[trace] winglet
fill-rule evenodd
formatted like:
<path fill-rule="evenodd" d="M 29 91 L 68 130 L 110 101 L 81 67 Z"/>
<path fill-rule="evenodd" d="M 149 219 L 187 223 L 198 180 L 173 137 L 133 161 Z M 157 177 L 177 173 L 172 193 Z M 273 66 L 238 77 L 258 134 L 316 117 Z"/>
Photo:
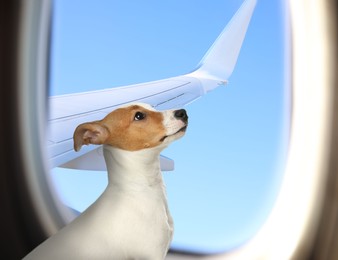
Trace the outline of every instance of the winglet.
<path fill-rule="evenodd" d="M 256 4 L 257 0 L 246 0 L 241 6 L 235 14 L 211 47 L 199 63 L 196 70 L 189 75 L 201 78 L 220 80 L 226 81 L 232 73 L 237 61 L 238 56 L 251 18 Z"/>

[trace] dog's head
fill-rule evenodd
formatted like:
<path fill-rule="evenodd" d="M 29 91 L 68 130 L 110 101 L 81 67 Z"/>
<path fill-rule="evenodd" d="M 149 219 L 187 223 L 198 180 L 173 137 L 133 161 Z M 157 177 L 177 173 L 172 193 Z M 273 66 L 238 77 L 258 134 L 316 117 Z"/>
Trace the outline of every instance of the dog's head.
<path fill-rule="evenodd" d="M 135 104 L 119 108 L 110 113 L 102 120 L 82 124 L 77 127 L 74 133 L 74 148 L 77 152 L 83 145 L 94 144 L 106 144 L 123 150 L 134 151 L 160 146 L 164 147 L 173 141 L 183 136 L 188 124 L 188 117 L 186 111 L 183 109 L 178 110 L 156 111 L 150 105 L 144 104 Z"/>

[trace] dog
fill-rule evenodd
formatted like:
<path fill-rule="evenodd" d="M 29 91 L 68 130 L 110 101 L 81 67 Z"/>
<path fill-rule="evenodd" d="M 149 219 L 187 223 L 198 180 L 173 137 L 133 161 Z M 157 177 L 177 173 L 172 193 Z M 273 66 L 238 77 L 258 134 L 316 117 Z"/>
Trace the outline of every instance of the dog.
<path fill-rule="evenodd" d="M 184 109 L 175 110 L 157 111 L 147 104 L 136 103 L 116 109 L 101 120 L 82 124 L 77 127 L 74 133 L 74 150 L 79 151 L 83 145 L 103 145 L 103 150 L 108 172 L 108 185 L 100 197 L 77 218 L 48 239 L 30 253 L 23 259 L 82 259 L 114 259 L 118 260 L 127 259 L 140 259 L 155 260 L 164 259 L 168 251 L 173 235 L 173 221 L 168 208 L 165 186 L 162 177 L 159 160 L 160 152 L 172 142 L 180 138 L 185 134 L 188 123 L 188 116 Z"/>

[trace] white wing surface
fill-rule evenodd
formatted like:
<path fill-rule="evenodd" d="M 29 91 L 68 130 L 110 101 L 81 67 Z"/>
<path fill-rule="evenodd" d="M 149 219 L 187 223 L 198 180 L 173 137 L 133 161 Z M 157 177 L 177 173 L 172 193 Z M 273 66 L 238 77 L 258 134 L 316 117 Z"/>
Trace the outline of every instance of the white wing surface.
<path fill-rule="evenodd" d="M 234 68 L 257 0 L 246 0 L 220 35 L 199 64 L 196 70 L 189 74 L 157 81 L 96 91 L 76 93 L 67 95 L 53 96 L 49 98 L 50 111 L 49 118 L 49 133 L 48 145 L 50 153 L 50 167 L 57 166 L 93 170 L 101 170 L 106 168 L 103 160 L 102 151 L 96 146 L 91 145 L 83 147 L 78 153 L 73 150 L 73 132 L 79 124 L 90 121 L 99 120 L 116 108 L 131 102 L 141 102 L 148 103 L 158 110 L 179 108 L 197 99 L 216 87 L 225 85 Z M 161 156 L 161 170 L 173 170 L 174 162 L 167 158 Z"/>

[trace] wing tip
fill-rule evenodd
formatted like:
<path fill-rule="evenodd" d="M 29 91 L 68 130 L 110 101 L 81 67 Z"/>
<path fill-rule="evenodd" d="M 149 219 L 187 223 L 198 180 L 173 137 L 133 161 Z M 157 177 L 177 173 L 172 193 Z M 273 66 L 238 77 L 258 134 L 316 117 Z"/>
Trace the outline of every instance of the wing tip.
<path fill-rule="evenodd" d="M 190 74 L 196 74 L 196 72 L 201 75 L 207 75 L 211 78 L 221 80 L 227 80 L 232 73 L 237 62 L 238 57 L 241 48 L 257 2 L 257 0 L 245 0 L 236 12 L 212 45 L 198 64 L 195 70 Z"/>

